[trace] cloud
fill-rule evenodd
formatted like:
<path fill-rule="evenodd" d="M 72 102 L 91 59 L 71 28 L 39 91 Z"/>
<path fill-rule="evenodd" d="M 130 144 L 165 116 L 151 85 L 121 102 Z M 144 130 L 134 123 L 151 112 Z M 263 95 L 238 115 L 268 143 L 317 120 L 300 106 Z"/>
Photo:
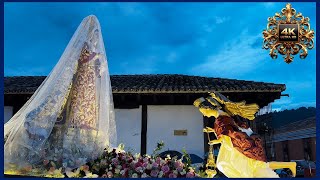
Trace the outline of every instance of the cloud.
<path fill-rule="evenodd" d="M 4 42 L 5 76 L 12 75 L 47 75 L 57 62 L 72 35 L 83 18 L 94 13 L 100 21 L 106 49 L 110 74 L 136 74 L 167 73 L 211 76 L 268 82 L 283 83 L 287 84 L 287 89 L 284 93 L 290 94 L 289 101 L 275 101 L 274 108 L 280 108 L 289 104 L 296 104 L 300 102 L 311 102 L 315 101 L 316 50 L 311 50 L 306 60 L 300 61 L 297 56 L 291 65 L 284 64 L 281 55 L 275 61 L 270 58 L 267 51 L 262 49 L 262 30 L 266 28 L 267 18 L 279 11 L 285 6 L 285 2 L 279 3 L 146 3 L 133 3 L 5 3 L 4 30 Z M 292 3 L 297 10 L 310 18 L 311 27 L 316 27 L 316 18 L 315 3 Z M 280 99 L 287 99 L 285 96 Z"/>
<path fill-rule="evenodd" d="M 119 71 L 118 71 L 114 74 L 151 74 L 156 72 L 157 70 L 156 66 L 157 60 L 155 56 L 148 56 L 148 57 L 141 59 L 137 60 L 134 62 L 128 61 L 124 61 L 118 64 L 119 66 Z"/>
<path fill-rule="evenodd" d="M 143 16 L 147 15 L 145 13 L 145 8 L 144 4 L 133 2 L 129 2 L 131 3 L 117 3 L 115 4 L 120 11 L 121 14 L 127 16 Z"/>
<path fill-rule="evenodd" d="M 273 2 L 265 2 L 264 4 L 263 2 L 263 6 L 267 8 L 272 7 L 276 6 L 275 5 L 275 3 Z"/>
<path fill-rule="evenodd" d="M 316 105 L 316 101 L 307 101 L 305 102 L 291 103 L 289 104 L 279 106 L 281 107 L 274 108 L 279 110 L 281 111 L 287 109 L 297 109 L 301 107 L 315 107 Z"/>
<path fill-rule="evenodd" d="M 292 103 L 292 99 L 291 99 L 288 97 L 282 97 L 281 99 L 277 100 L 273 103 L 271 104 L 275 106 L 286 105 Z"/>
<path fill-rule="evenodd" d="M 31 68 L 20 67 L 6 68 L 5 70 L 6 76 L 17 76 L 15 75 L 24 76 L 36 75 L 39 76 L 46 76 L 48 71 L 50 71 L 51 70 L 46 67 L 41 66 L 37 67 L 29 67 Z"/>
<path fill-rule="evenodd" d="M 215 16 L 214 19 L 216 24 L 220 24 L 224 23 L 229 20 L 230 20 L 230 17 L 223 17 Z"/>
<path fill-rule="evenodd" d="M 178 56 L 179 55 L 175 52 L 170 52 L 165 60 L 169 63 L 173 63 L 177 60 Z"/>
<path fill-rule="evenodd" d="M 204 62 L 192 68 L 191 68 L 190 72 L 200 72 L 204 74 L 209 74 L 213 76 L 226 77 L 237 77 L 254 70 L 264 62 L 260 61 L 266 57 L 267 57 L 267 53 L 261 53 L 261 46 L 256 45 L 258 41 L 262 41 L 261 34 L 251 35 L 248 34 L 248 31 L 245 30 L 237 36 L 226 42 L 222 44 L 220 49 L 215 51 L 214 53 L 208 56 Z"/>

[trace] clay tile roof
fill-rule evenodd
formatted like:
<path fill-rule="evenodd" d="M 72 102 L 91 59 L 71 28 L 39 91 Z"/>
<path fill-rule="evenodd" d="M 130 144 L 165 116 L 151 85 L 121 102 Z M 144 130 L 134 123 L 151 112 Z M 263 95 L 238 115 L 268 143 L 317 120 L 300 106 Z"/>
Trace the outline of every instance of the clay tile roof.
<path fill-rule="evenodd" d="M 297 131 L 302 129 L 315 128 L 316 126 L 316 117 L 314 116 L 305 119 L 293 122 L 280 127 L 274 130 L 276 134 L 286 133 L 292 131 Z"/>
<path fill-rule="evenodd" d="M 111 81 L 113 93 L 183 93 L 204 93 L 212 91 L 225 92 L 283 92 L 287 87 L 283 84 L 278 84 L 259 82 L 248 81 L 232 79 L 228 79 L 208 77 L 194 76 L 174 74 L 156 74 L 152 75 L 111 75 Z M 33 94 L 46 77 L 44 76 L 13 76 L 13 77 L 4 77 L 4 90 L 5 94 Z"/>

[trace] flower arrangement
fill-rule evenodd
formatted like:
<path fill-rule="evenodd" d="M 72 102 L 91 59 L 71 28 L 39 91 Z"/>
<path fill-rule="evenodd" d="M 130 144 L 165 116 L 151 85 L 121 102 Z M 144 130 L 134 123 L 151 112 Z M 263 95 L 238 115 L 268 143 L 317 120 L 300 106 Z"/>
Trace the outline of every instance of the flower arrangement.
<path fill-rule="evenodd" d="M 158 143 L 157 147 L 152 155 L 143 155 L 137 154 L 133 155 L 131 152 L 127 152 L 123 151 L 123 147 L 120 146 L 116 149 L 109 151 L 106 149 L 102 156 L 93 162 L 88 163 L 75 170 L 66 169 L 66 177 L 92 177 L 115 178 L 181 178 L 179 177 L 187 178 L 200 177 L 195 171 L 195 170 L 190 163 L 184 163 L 182 159 L 177 159 L 177 157 L 172 157 L 168 156 L 164 159 L 159 156 L 156 152 L 161 150 L 161 146 L 163 146 L 163 143 Z"/>
<path fill-rule="evenodd" d="M 196 170 L 196 168 L 191 165 L 191 160 L 188 154 L 184 150 L 181 158 L 167 156 L 166 158 L 161 158 L 158 153 L 164 145 L 163 142 L 157 144 L 157 146 L 152 155 L 146 155 L 134 154 L 130 152 L 125 152 L 122 143 L 117 149 L 105 149 L 104 153 L 99 158 L 80 167 L 76 169 L 64 168 L 57 168 L 57 167 L 54 161 L 44 160 L 42 165 L 47 169 L 34 168 L 30 166 L 24 169 L 24 174 L 32 176 L 41 174 L 40 176 L 46 177 L 59 178 L 69 177 L 70 178 L 142 178 L 185 178 L 204 177 L 203 172 Z M 20 174 L 18 172 L 12 172 L 9 174 Z M 186 160 L 184 163 L 183 159 Z"/>

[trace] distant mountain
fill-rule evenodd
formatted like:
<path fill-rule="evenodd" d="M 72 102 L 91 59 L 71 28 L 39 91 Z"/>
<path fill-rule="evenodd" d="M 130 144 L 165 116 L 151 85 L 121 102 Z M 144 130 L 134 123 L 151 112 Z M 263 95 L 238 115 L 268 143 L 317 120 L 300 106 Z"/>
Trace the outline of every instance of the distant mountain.
<path fill-rule="evenodd" d="M 287 124 L 301 120 L 311 117 L 317 116 L 316 115 L 316 108 L 314 107 L 301 107 L 297 109 L 287 110 L 276 112 L 277 111 L 269 113 L 268 113 L 257 117 L 256 120 L 261 123 L 261 122 L 265 122 L 269 125 L 267 126 L 271 126 L 274 128 L 278 128 Z"/>

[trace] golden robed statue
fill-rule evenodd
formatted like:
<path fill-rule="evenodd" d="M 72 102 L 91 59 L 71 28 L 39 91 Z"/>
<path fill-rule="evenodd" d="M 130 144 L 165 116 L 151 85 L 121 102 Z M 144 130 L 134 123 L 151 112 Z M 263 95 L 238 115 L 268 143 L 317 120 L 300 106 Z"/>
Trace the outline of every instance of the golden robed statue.
<path fill-rule="evenodd" d="M 203 131 L 207 133 L 214 133 L 217 139 L 213 140 L 209 139 L 208 143 L 210 147 L 208 157 L 206 174 L 211 178 L 214 177 L 217 173 L 215 169 L 216 168 L 225 175 L 230 178 L 276 178 L 280 177 L 274 172 L 275 169 L 288 168 L 291 170 L 293 176 L 296 175 L 296 162 L 267 162 L 266 156 L 262 141 L 260 137 L 254 134 L 249 125 L 239 118 L 240 117 L 254 121 L 255 115 L 259 108 L 257 104 L 247 104 L 244 102 L 233 102 L 220 93 L 214 92 L 208 97 L 195 100 L 194 105 L 199 108 L 200 112 L 205 116 L 210 117 L 215 117 L 214 127 L 206 127 Z M 221 144 L 217 158 L 217 162 L 216 163 L 212 152 L 214 144 Z"/>

